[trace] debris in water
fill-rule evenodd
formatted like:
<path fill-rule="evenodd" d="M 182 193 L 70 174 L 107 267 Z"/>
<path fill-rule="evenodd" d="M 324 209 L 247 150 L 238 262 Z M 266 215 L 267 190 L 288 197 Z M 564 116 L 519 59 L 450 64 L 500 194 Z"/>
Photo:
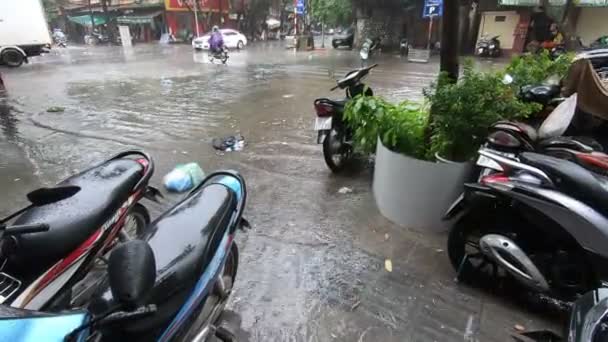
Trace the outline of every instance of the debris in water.
<path fill-rule="evenodd" d="M 437 253 L 441 253 L 445 251 L 442 249 L 437 249 L 435 250 Z"/>
<path fill-rule="evenodd" d="M 19 178 L 15 178 L 14 181 L 16 182 L 22 180 Z"/>
<path fill-rule="evenodd" d="M 384 237 L 385 241 L 389 240 L 390 237 L 388 233 L 385 233 Z"/>
<path fill-rule="evenodd" d="M 281 97 L 286 98 L 291 98 L 295 95 L 291 94 L 285 94 Z"/>
<path fill-rule="evenodd" d="M 203 171 L 197 163 L 189 163 L 187 164 L 182 164 L 178 165 L 164 177 L 163 184 L 168 191 L 177 192 L 184 192 L 196 186 L 204 179 L 205 175 Z"/>
<path fill-rule="evenodd" d="M 47 112 L 55 113 L 58 112 L 64 112 L 65 110 L 65 108 L 63 107 L 57 106 L 54 106 L 47 108 Z"/>
<path fill-rule="evenodd" d="M 390 259 L 386 259 L 385 262 L 385 267 L 386 271 L 391 272 L 392 272 L 392 261 Z"/>
<path fill-rule="evenodd" d="M 223 138 L 213 138 L 212 143 L 213 147 L 218 150 L 227 152 L 236 151 L 240 151 L 244 148 L 245 144 L 245 140 L 243 136 L 239 134 L 225 137 Z"/>
<path fill-rule="evenodd" d="M 514 325 L 514 329 L 519 332 L 522 332 L 526 330 L 524 326 L 519 324 L 515 324 L 517 325 Z"/>
<path fill-rule="evenodd" d="M 346 187 L 343 187 L 338 190 L 338 193 L 342 194 L 346 194 L 351 193 L 354 191 L 350 188 Z"/>
<path fill-rule="evenodd" d="M 354 311 L 361 303 L 360 299 L 359 301 L 358 299 L 351 307 L 351 311 Z"/>

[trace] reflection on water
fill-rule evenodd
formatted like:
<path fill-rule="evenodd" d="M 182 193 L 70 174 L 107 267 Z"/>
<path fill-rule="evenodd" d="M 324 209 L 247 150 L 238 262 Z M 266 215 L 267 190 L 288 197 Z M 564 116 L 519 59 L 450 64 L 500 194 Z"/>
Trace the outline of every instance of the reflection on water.
<path fill-rule="evenodd" d="M 9 141 L 14 141 L 18 134 L 17 125 L 18 119 L 14 116 L 15 108 L 10 104 L 6 95 L 0 92 L 0 128 L 4 134 L 4 138 Z"/>

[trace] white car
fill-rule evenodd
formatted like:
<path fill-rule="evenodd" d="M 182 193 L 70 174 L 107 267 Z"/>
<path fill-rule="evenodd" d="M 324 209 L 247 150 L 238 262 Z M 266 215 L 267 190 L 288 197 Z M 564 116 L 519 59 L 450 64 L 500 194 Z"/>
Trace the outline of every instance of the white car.
<path fill-rule="evenodd" d="M 241 33 L 235 30 L 231 29 L 220 29 L 221 34 L 222 34 L 225 46 L 230 49 L 243 49 L 247 44 L 247 38 Z M 196 38 L 192 40 L 192 45 L 195 50 L 209 50 L 209 39 L 211 35 L 211 32 L 209 32 L 204 35 Z"/>

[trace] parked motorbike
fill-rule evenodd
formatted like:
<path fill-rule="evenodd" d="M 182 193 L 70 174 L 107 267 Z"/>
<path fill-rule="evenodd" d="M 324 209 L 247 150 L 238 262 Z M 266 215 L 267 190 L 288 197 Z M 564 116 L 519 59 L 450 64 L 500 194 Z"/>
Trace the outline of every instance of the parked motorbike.
<path fill-rule="evenodd" d="M 382 39 L 382 37 L 378 36 L 372 39 L 368 38 L 364 40 L 364 42 L 360 51 L 360 55 L 362 63 L 363 64 L 365 63 L 374 52 L 380 48 L 380 44 Z"/>
<path fill-rule="evenodd" d="M 35 190 L 27 195 L 30 205 L 9 215 L 0 221 L 3 228 L 10 221 L 15 227 L 46 226 L 45 230 L 30 234 L 5 234 L 0 240 L 0 304 L 10 305 L 14 307 L 36 310 L 59 310 L 68 307 L 76 298 L 85 296 L 92 289 L 81 282 L 102 256 L 113 248 L 117 241 L 126 241 L 142 236 L 149 221 L 148 210 L 138 202 L 145 197 L 156 201 L 159 191 L 147 185 L 154 171 L 153 161 L 146 153 L 135 151 L 126 151 L 84 171 L 68 178 L 54 187 Z"/>
<path fill-rule="evenodd" d="M 346 99 L 337 101 L 326 98 L 319 98 L 314 101 L 314 107 L 317 115 L 314 128 L 317 133 L 317 144 L 323 144 L 323 153 L 325 161 L 329 168 L 335 173 L 341 172 L 352 157 L 353 152 L 352 137 L 353 133 L 348 127 L 343 119 L 344 110 L 346 102 L 358 95 L 363 94 L 367 96 L 373 96 L 373 92 L 371 88 L 361 82 L 369 74 L 370 70 L 379 65 L 375 64 L 365 68 L 357 69 L 347 73 L 345 77 L 337 81 L 337 85 L 330 90 L 345 89 L 346 95 Z"/>
<path fill-rule="evenodd" d="M 508 158 L 482 148 L 479 154 L 500 165 L 503 171 L 484 176 L 476 183 L 465 184 L 465 192 L 449 209 L 444 218 L 459 217 L 449 234 L 448 243 L 448 255 L 461 280 L 471 281 L 486 280 L 497 283 L 503 280 L 514 280 L 539 298 L 549 298 L 553 303 L 570 302 L 608 279 L 605 266 L 608 259 L 608 234 L 605 229 L 608 225 L 608 180 L 570 161 L 536 153 L 524 152 L 519 155 L 519 160 Z"/>
<path fill-rule="evenodd" d="M 521 342 L 530 342 L 534 341 L 539 342 L 600 342 L 608 340 L 608 289 L 604 288 L 599 288 L 585 294 L 574 302 L 570 315 L 569 321 L 564 330 L 566 339 L 553 332 L 548 330 L 523 332 L 517 335 L 513 336 L 516 341 Z"/>
<path fill-rule="evenodd" d="M 209 50 L 208 56 L 210 63 L 214 63 L 215 58 L 216 59 L 220 60 L 225 65 L 229 57 L 228 53 L 228 49 L 224 47 L 219 51 L 215 51 Z"/>
<path fill-rule="evenodd" d="M 151 286 L 146 295 L 127 307 L 132 310 L 154 306 L 158 308 L 156 313 L 97 331 L 103 341 L 121 341 L 133 339 L 147 341 L 207 341 L 214 336 L 227 341 L 235 340 L 231 333 L 217 327 L 216 323 L 226 304 L 235 282 L 238 265 L 238 249 L 234 240 L 237 229 L 247 227 L 248 223 L 243 217 L 247 196 L 245 181 L 238 173 L 230 171 L 219 171 L 211 174 L 184 199 L 153 222 L 144 239 L 147 252 L 113 251 L 110 257 L 109 282 L 99 288 L 97 294 L 88 307 L 89 313 L 95 318 L 114 311 L 117 305 L 136 296 L 126 296 L 118 290 L 121 284 L 128 283 L 133 275 L 124 275 L 124 269 L 132 269 L 121 265 L 120 260 L 134 254 L 141 254 L 133 261 L 153 270 L 137 273 L 141 286 Z M 118 266 L 111 264 L 117 259 Z"/>
<path fill-rule="evenodd" d="M 500 45 L 499 36 L 495 36 L 489 39 L 483 35 L 477 44 L 476 50 L 478 56 L 483 57 L 499 57 L 501 54 L 501 50 Z"/>

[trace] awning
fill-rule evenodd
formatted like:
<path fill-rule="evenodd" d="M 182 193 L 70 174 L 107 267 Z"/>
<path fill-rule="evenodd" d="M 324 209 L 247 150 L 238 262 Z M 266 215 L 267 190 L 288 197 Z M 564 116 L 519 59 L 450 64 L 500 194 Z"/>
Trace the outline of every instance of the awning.
<path fill-rule="evenodd" d="M 91 26 L 91 15 L 82 15 L 80 16 L 68 16 L 69 20 L 75 23 L 85 26 Z M 95 26 L 102 25 L 106 23 L 106 18 L 104 17 L 106 16 L 93 14 L 92 16 L 95 24 Z"/>
<path fill-rule="evenodd" d="M 153 22 L 153 18 L 163 13 L 161 11 L 151 13 L 142 15 L 141 14 L 133 15 L 129 15 L 121 16 L 116 18 L 118 24 L 152 24 Z"/>

